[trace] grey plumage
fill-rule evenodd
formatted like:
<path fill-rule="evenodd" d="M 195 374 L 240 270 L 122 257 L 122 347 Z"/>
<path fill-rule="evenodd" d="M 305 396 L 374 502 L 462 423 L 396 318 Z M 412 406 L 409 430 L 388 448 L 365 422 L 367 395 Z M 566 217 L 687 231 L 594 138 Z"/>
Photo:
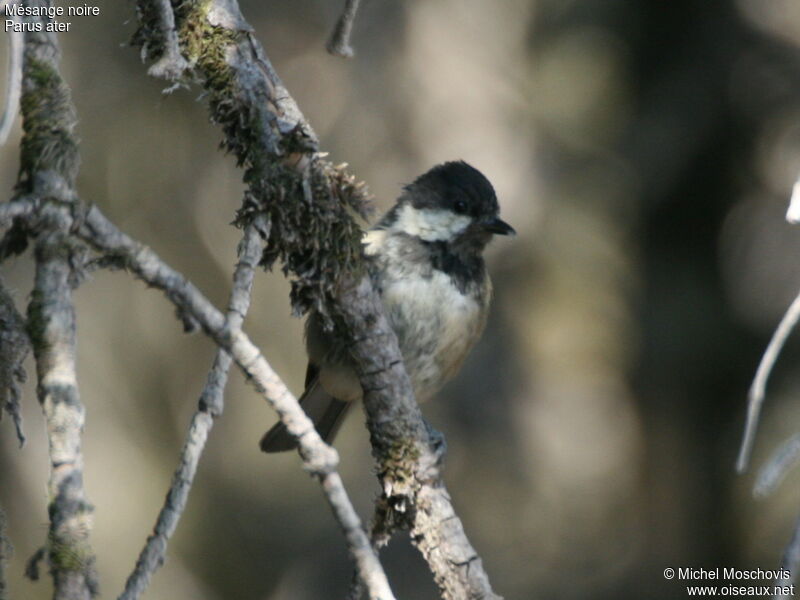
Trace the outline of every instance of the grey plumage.
<path fill-rule="evenodd" d="M 492 291 L 481 253 L 493 234 L 512 234 L 513 229 L 497 217 L 499 210 L 493 187 L 481 173 L 463 162 L 450 162 L 435 167 L 407 186 L 394 207 L 365 236 L 365 253 L 372 282 L 381 296 L 387 317 L 397 335 L 403 359 L 418 401 L 427 400 L 455 375 L 484 329 Z M 299 401 L 324 439 L 330 443 L 337 432 L 347 408 L 363 394 L 344 341 L 325 330 L 318 315 L 312 313 L 307 321 L 306 338 L 309 366 L 305 392 Z M 296 442 L 279 422 L 261 439 L 261 449 L 266 452 L 277 452 L 296 448 Z"/>

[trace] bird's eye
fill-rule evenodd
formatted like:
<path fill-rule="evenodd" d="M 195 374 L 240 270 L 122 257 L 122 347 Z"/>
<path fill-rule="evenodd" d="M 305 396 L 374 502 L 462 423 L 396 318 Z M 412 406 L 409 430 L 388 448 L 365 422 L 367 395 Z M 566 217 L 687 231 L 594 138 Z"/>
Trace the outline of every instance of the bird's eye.
<path fill-rule="evenodd" d="M 457 200 L 454 205 L 455 211 L 462 214 L 466 212 L 467 208 L 466 202 L 462 200 Z"/>

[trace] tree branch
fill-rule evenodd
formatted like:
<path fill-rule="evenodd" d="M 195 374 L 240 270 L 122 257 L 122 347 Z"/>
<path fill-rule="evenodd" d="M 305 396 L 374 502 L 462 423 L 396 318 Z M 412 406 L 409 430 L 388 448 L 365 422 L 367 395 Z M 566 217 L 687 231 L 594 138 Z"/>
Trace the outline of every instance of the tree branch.
<path fill-rule="evenodd" d="M 56 600 L 87 600 L 97 593 L 93 554 L 89 542 L 93 508 L 86 497 L 83 485 L 83 460 L 81 442 L 85 412 L 79 397 L 75 363 L 75 316 L 71 296 L 72 269 L 69 264 L 67 238 L 62 231 L 40 234 L 36 248 L 36 274 L 34 290 L 28 313 L 32 342 L 37 365 L 39 399 L 45 416 L 50 450 L 51 470 L 48 488 L 50 499 L 50 527 L 48 537 L 47 554 L 56 589 Z"/>
<path fill-rule="evenodd" d="M 766 463 L 760 469 L 755 483 L 753 492 L 756 497 L 763 497 L 771 494 L 781 483 L 790 469 L 797 461 L 800 456 L 800 434 L 795 434 L 787 440 L 776 450 L 773 453 Z"/>
<path fill-rule="evenodd" d="M 173 476 L 172 482 L 154 528 L 139 556 L 133 572 L 127 580 L 123 593 L 119 596 L 119 600 L 136 600 L 148 586 L 151 576 L 165 561 L 167 544 L 175 529 L 185 508 L 200 458 L 215 418 L 222 414 L 225 388 L 231 363 L 230 355 L 220 347 L 216 353 L 206 384 L 202 392 L 185 441 L 178 466 Z M 232 330 L 239 330 L 249 307 L 253 278 L 261 253 L 258 228 L 253 224 L 246 229 L 239 247 L 239 259 L 233 277 L 234 284 L 230 296 L 227 317 L 227 327 Z"/>
<path fill-rule="evenodd" d="M 36 268 L 34 288 L 28 308 L 28 330 L 36 361 L 38 382 L 37 393 L 44 413 L 49 443 L 50 467 L 48 512 L 50 517 L 46 554 L 54 582 L 56 600 L 87 600 L 97 593 L 93 553 L 89 542 L 93 508 L 86 496 L 83 485 L 83 461 L 81 442 L 85 412 L 79 396 L 76 368 L 75 314 L 72 299 L 72 288 L 79 279 L 81 248 L 71 240 L 69 229 L 74 198 L 74 185 L 79 165 L 77 142 L 73 135 L 76 119 L 69 92 L 58 73 L 59 51 L 54 35 L 29 31 L 25 39 L 22 87 L 23 139 L 17 190 L 35 197 L 53 199 L 53 208 L 46 219 L 38 221 L 34 234 Z M 51 6 L 48 0 L 30 0 L 29 6 Z M 44 18 L 38 21 L 44 30 Z"/>
<path fill-rule="evenodd" d="M 747 469 L 755 439 L 761 409 L 764 401 L 766 384 L 773 367 L 786 341 L 800 318 L 800 294 L 799 293 L 788 309 L 774 333 L 764 353 L 749 391 L 747 417 L 744 434 L 736 466 L 738 472 L 742 473 Z"/>
<path fill-rule="evenodd" d="M 383 518 L 394 526 L 410 528 L 412 542 L 423 554 L 445 599 L 458 600 L 465 598 L 499 599 L 492 590 L 481 560 L 467 538 L 460 520 L 454 510 L 442 479 L 441 467 L 444 454 L 443 437 L 425 424 L 413 394 L 410 381 L 404 369 L 396 337 L 383 313 L 382 304 L 365 277 L 357 286 L 349 290 L 341 297 L 339 306 L 355 340 L 351 351 L 357 362 L 359 375 L 365 393 L 364 402 L 371 441 L 383 492 L 381 500 L 389 514 Z"/>
<path fill-rule="evenodd" d="M 94 205 L 87 211 L 77 234 L 96 249 L 108 255 L 123 259 L 127 268 L 149 285 L 160 289 L 181 310 L 191 315 L 214 340 L 229 353 L 257 390 L 277 412 L 287 428 L 298 440 L 305 468 L 319 479 L 328 501 L 347 538 L 348 544 L 372 600 L 390 600 L 394 598 L 382 568 L 335 469 L 338 462 L 338 455 L 335 450 L 325 444 L 295 398 L 247 336 L 239 329 L 229 327 L 226 319 L 187 279 L 167 265 L 149 248 L 133 240 L 116 228 Z"/>
<path fill-rule="evenodd" d="M 170 0 L 156 0 L 159 17 L 160 32 L 162 38 L 163 50 L 161 58 L 150 67 L 148 74 L 152 76 L 174 81 L 180 78 L 190 66 L 180 52 L 175 25 L 174 13 Z M 169 92 L 173 88 L 168 88 Z"/>
<path fill-rule="evenodd" d="M 24 49 L 24 33 L 13 30 L 7 33 L 9 51 L 8 49 L 7 85 L 4 106 L 4 111 L 0 120 L 0 146 L 4 145 L 7 140 L 19 109 L 21 88 L 23 53 Z M 1 4 L 5 18 L 17 24 L 21 19 L 16 15 L 5 15 L 5 8 L 10 4 L 10 0 L 2 0 Z"/>
<path fill-rule="evenodd" d="M 346 58 L 350 58 L 354 56 L 354 50 L 350 43 L 352 28 L 359 6 L 361 0 L 345 0 L 345 5 L 326 46 L 328 52 L 334 55 Z"/>
<path fill-rule="evenodd" d="M 212 116 L 225 132 L 225 144 L 244 168 L 248 188 L 239 223 L 252 226 L 261 217 L 270 231 L 262 264 L 281 258 L 286 272 L 293 275 L 292 303 L 299 313 L 313 308 L 349 334 L 363 389 L 374 455 L 378 463 L 389 532 L 396 526 L 410 528 L 413 540 L 430 565 L 444 598 L 495 598 L 480 561 L 466 537 L 441 480 L 442 436 L 426 427 L 414 398 L 395 337 L 368 277 L 363 276 L 359 228 L 349 216 L 347 206 L 363 212 L 364 190 L 341 169 L 321 161 L 316 136 L 278 77 L 233 0 L 187 0 L 175 5 L 172 13 L 162 0 L 139 0 L 141 26 L 137 36 L 148 52 L 147 40 L 165 39 L 171 13 L 181 56 L 193 67 L 207 92 Z M 325 495 L 344 531 L 360 575 L 373 600 L 391 600 L 393 596 L 381 566 L 336 471 L 338 453 L 325 445 L 293 396 L 231 315 L 226 318 L 187 279 L 164 263 L 155 253 L 118 230 L 98 209 L 79 202 L 74 187 L 78 164 L 74 109 L 57 69 L 58 51 L 53 35 L 38 34 L 27 37 L 23 86 L 23 137 L 18 200 L 34 203 L 11 216 L 36 240 L 37 281 L 29 310 L 29 328 L 37 364 L 40 396 L 48 423 L 51 451 L 51 532 L 47 552 L 56 585 L 56 599 L 87 598 L 96 591 L 88 542 L 92 509 L 83 492 L 80 441 L 83 416 L 75 378 L 75 337 L 71 287 L 77 283 L 84 262 L 79 238 L 103 255 L 102 260 L 124 265 L 148 284 L 161 289 L 183 314 L 195 322 L 227 352 L 277 412 L 291 434 L 297 437 L 304 466 L 321 482 Z M 190 433 L 185 458 L 177 472 L 191 474 L 217 405 L 212 392 L 197 430 Z M 160 539 L 166 541 L 180 512 L 169 507 Z M 219 369 L 211 371 L 212 388 L 221 390 Z M 50 5 L 50 0 L 31 0 L 31 4 Z M 185 493 L 179 482 L 176 495 Z"/>

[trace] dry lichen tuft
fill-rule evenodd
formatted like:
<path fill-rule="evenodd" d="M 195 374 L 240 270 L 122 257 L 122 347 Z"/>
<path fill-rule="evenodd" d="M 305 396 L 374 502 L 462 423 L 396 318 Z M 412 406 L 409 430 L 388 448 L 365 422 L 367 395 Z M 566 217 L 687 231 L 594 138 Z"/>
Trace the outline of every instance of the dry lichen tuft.
<path fill-rule="evenodd" d="M 238 58 L 253 51 L 250 31 L 213 24 L 209 16 L 209 3 L 202 0 L 173 1 L 176 26 L 181 51 L 205 93 L 212 121 L 221 127 L 224 135 L 221 146 L 236 157 L 238 166 L 243 167 L 247 191 L 234 223 L 243 228 L 259 214 L 266 218 L 268 238 L 261 264 L 268 269 L 280 260 L 284 272 L 292 281 L 291 301 L 294 313 L 300 315 L 314 308 L 329 321 L 331 300 L 342 277 L 361 273 L 361 229 L 353 215 L 367 216 L 369 196 L 364 185 L 346 172 L 343 166 L 334 166 L 319 158 L 317 141 L 308 125 L 299 114 L 287 115 L 278 104 L 277 83 L 266 72 L 256 73 L 241 66 Z M 159 59 L 163 51 L 157 8 L 151 0 L 139 2 L 140 25 L 132 41 L 142 49 L 143 56 L 152 60 Z"/>

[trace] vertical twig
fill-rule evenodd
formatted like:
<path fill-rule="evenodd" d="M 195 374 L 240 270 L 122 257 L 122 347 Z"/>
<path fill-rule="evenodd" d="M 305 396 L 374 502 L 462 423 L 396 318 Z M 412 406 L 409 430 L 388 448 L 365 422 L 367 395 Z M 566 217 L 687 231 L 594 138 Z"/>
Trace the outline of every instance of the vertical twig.
<path fill-rule="evenodd" d="M 800 294 L 798 294 L 783 317 L 772 337 L 763 355 L 748 394 L 748 408 L 745 429 L 736 466 L 738 472 L 742 473 L 747 469 L 753 447 L 761 410 L 764 400 L 766 384 L 772 369 L 788 337 L 800 318 Z"/>
<path fill-rule="evenodd" d="M 161 58 L 149 68 L 148 75 L 174 81 L 180 78 L 189 66 L 187 62 L 181 54 L 176 30 L 174 13 L 170 0 L 156 0 L 159 17 L 159 22 L 164 49 Z M 172 87 L 166 90 L 171 91 Z"/>
<path fill-rule="evenodd" d="M 7 85 L 4 106 L 4 111 L 0 120 L 0 146 L 4 145 L 7 140 L 19 109 L 19 103 L 21 91 L 22 71 L 24 44 L 24 33 L 18 32 L 13 30 L 7 32 L 9 52 L 8 57 Z M 6 14 L 6 7 L 10 4 L 10 0 L 2 0 L 1 4 L 4 20 L 11 20 L 14 25 L 19 25 L 20 19 L 16 14 L 12 15 Z"/>
<path fill-rule="evenodd" d="M 47 555 L 55 585 L 55 600 L 88 600 L 98 592 L 94 568 L 94 558 L 89 541 L 93 508 L 86 497 L 83 486 L 83 460 L 81 444 L 85 410 L 80 400 L 76 375 L 75 320 L 71 286 L 72 273 L 66 236 L 62 231 L 41 233 L 37 242 L 35 284 L 28 312 L 29 326 L 37 367 L 39 399 L 45 416 L 50 452 L 51 470 L 48 486 L 50 523 L 47 546 Z"/>
<path fill-rule="evenodd" d="M 154 528 L 139 556 L 133 572 L 127 580 L 123 593 L 119 596 L 119 600 L 136 600 L 148 586 L 151 576 L 165 561 L 167 544 L 175 529 L 184 510 L 202 452 L 215 419 L 223 410 L 224 390 L 232 360 L 225 350 L 219 348 L 216 354 L 190 426 L 177 468 L 173 476 L 172 482 Z M 261 246 L 257 227 L 252 225 L 247 227 L 239 248 L 239 259 L 233 277 L 234 284 L 230 297 L 226 325 L 233 330 L 239 330 L 249 307 L 254 272 L 261 255 Z"/>
<path fill-rule="evenodd" d="M 354 50 L 350 43 L 351 34 L 354 21 L 360 4 L 360 0 L 345 0 L 345 5 L 326 46 L 329 53 L 341 57 L 350 58 L 354 56 Z"/>
<path fill-rule="evenodd" d="M 55 35 L 44 32 L 46 18 L 38 17 L 42 31 L 26 33 L 22 83 L 23 135 L 17 190 L 38 199 L 56 199 L 55 207 L 38 227 L 35 237 L 35 281 L 28 309 L 28 330 L 36 361 L 38 382 L 37 393 L 45 418 L 49 444 L 50 474 L 48 486 L 50 523 L 45 551 L 54 583 L 54 600 L 88 600 L 97 593 L 93 553 L 89 542 L 93 508 L 86 496 L 83 485 L 83 459 L 81 444 L 85 412 L 80 400 L 76 371 L 76 337 L 72 287 L 78 283 L 81 260 L 81 246 L 71 239 L 72 210 L 75 206 L 75 180 L 80 164 L 74 132 L 77 120 L 68 89 L 61 78 L 58 68 L 60 53 Z M 29 7 L 51 7 L 53 0 L 28 0 Z"/>

